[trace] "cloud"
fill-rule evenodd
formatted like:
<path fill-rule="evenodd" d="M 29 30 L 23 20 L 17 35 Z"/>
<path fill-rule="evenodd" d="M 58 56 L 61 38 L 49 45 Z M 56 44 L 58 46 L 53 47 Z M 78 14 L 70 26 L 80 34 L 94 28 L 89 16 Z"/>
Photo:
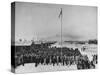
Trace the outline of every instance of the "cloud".
<path fill-rule="evenodd" d="M 73 40 L 77 40 L 81 38 L 82 38 L 82 36 L 71 34 L 63 34 L 62 37 L 68 39 L 66 38 Z"/>

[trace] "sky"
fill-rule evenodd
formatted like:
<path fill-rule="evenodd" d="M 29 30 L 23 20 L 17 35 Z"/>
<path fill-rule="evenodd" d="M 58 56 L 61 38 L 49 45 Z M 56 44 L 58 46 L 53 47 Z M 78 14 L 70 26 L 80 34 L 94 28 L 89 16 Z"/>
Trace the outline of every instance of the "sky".
<path fill-rule="evenodd" d="M 17 40 L 21 38 L 21 39 L 32 40 L 32 39 L 36 40 L 40 39 L 41 40 L 53 40 L 60 41 L 62 36 L 63 41 L 64 40 L 79 40 L 96 39 L 97 37 L 97 7 L 86 6 L 68 5 L 61 5 L 49 4 L 45 4 L 31 3 L 17 2 L 15 8 L 15 39 Z M 62 9 L 62 26 L 61 23 L 61 16 L 60 18 L 58 17 L 61 11 L 61 7 Z"/>

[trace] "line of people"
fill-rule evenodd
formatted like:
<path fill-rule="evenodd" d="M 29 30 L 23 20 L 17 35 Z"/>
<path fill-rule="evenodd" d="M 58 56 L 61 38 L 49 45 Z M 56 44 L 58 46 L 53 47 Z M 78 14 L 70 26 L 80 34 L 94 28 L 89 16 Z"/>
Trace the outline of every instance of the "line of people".
<path fill-rule="evenodd" d="M 97 55 L 93 55 L 93 60 L 91 61 L 90 62 L 87 56 L 65 56 L 67 55 L 61 56 L 57 56 L 55 55 L 43 57 L 44 56 L 34 56 L 31 54 L 29 55 L 24 55 L 20 56 L 20 59 L 18 59 L 18 63 L 17 61 L 16 66 L 21 65 L 25 66 L 24 65 L 24 64 L 29 63 L 35 63 L 35 67 L 38 67 L 40 65 L 54 65 L 52 66 L 58 65 L 67 66 L 70 65 L 68 66 L 73 65 L 77 65 L 77 69 L 86 69 L 95 68 L 95 64 L 97 64 Z"/>

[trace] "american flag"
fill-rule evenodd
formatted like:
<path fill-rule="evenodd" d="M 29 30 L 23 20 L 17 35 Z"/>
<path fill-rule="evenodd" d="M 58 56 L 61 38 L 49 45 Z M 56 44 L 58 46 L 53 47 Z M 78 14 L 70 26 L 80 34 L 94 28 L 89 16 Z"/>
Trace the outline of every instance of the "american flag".
<path fill-rule="evenodd" d="M 60 18 L 62 15 L 62 7 L 60 13 L 58 17 Z"/>

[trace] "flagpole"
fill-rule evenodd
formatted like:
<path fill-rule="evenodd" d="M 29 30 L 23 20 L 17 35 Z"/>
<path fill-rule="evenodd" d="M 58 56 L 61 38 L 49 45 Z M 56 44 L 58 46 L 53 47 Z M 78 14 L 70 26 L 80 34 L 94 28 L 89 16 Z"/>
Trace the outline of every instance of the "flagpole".
<path fill-rule="evenodd" d="M 61 35 L 60 33 L 61 37 L 61 59 L 62 59 L 62 20 L 63 16 L 62 12 L 62 8 L 60 8 L 60 12 L 59 17 L 61 25 Z M 62 61 L 62 60 L 61 60 L 61 61 Z"/>
<path fill-rule="evenodd" d="M 61 10 L 61 58 L 62 56 L 62 19 L 63 18 L 62 11 L 62 7 Z"/>

